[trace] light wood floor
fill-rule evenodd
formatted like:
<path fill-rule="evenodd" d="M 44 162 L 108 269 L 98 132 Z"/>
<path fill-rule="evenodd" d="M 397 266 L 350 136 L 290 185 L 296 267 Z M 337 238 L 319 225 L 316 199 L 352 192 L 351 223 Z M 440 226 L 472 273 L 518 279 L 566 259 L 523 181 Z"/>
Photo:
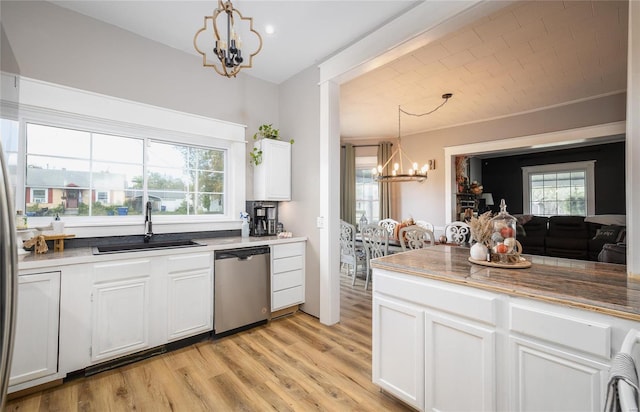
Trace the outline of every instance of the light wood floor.
<path fill-rule="evenodd" d="M 337 411 L 407 411 L 411 409 L 380 391 L 371 381 L 371 292 L 363 291 L 363 281 L 359 280 L 354 288 L 343 273 L 341 285 L 341 323 L 330 327 L 323 325 L 315 318 L 301 312 L 275 320 L 266 325 L 214 341 L 210 340 L 133 364 L 89 377 L 76 379 L 54 388 L 9 401 L 6 411 L 264 411 L 303 411 L 314 410 Z"/>

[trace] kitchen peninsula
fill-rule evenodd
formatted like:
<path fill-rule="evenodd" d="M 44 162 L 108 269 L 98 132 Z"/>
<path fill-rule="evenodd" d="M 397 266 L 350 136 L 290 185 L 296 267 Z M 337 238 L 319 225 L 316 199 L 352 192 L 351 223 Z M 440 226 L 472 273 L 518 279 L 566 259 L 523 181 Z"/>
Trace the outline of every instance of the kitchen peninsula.
<path fill-rule="evenodd" d="M 537 256 L 525 256 L 533 263 L 529 269 L 504 269 L 470 264 L 468 248 L 437 246 L 388 256 L 373 261 L 373 381 L 383 389 L 419 410 L 602 410 L 611 360 L 618 350 L 627 332 L 633 328 L 640 329 L 640 285 L 626 279 L 626 266 Z"/>

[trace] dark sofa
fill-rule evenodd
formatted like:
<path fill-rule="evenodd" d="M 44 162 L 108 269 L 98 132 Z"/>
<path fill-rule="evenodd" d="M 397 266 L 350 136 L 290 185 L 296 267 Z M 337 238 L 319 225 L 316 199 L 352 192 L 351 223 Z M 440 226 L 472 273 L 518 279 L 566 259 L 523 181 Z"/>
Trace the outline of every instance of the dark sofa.
<path fill-rule="evenodd" d="M 517 217 L 521 230 L 517 232 L 517 237 L 523 248 L 523 253 L 575 259 L 598 261 L 598 257 L 605 244 L 619 242 L 624 233 L 624 226 L 616 225 L 609 225 L 588 221 L 582 216 L 557 216 L 547 217 L 522 215 Z"/>

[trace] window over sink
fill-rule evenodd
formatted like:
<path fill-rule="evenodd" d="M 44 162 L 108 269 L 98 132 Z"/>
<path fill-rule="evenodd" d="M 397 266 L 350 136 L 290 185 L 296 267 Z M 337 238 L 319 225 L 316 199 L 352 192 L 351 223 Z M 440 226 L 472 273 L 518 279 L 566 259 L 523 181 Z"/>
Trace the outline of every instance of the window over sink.
<path fill-rule="evenodd" d="M 226 155 L 225 150 L 172 143 L 143 138 L 128 137 L 33 123 L 26 123 L 26 167 L 25 182 L 26 194 L 24 208 L 28 216 L 113 216 L 142 215 L 147 199 L 152 202 L 154 211 L 160 214 L 175 215 L 224 214 L 225 163 Z"/>

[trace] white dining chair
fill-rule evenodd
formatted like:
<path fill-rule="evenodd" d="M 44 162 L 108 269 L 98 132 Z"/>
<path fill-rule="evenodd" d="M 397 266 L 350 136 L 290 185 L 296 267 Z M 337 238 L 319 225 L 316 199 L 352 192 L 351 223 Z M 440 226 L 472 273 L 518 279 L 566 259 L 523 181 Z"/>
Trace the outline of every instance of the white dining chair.
<path fill-rule="evenodd" d="M 362 248 L 358 248 L 356 242 L 356 230 L 355 226 L 345 221 L 341 220 L 340 223 L 340 261 L 341 265 L 348 265 L 347 275 L 355 277 L 357 275 L 359 265 L 364 270 L 366 263 L 366 258 L 365 253 Z"/>
<path fill-rule="evenodd" d="M 452 242 L 461 245 L 469 241 L 470 235 L 470 227 L 467 223 L 459 221 L 455 221 L 448 224 L 445 228 L 445 232 L 444 232 L 448 242 Z"/>
<path fill-rule="evenodd" d="M 422 220 L 416 220 L 415 223 L 416 225 L 424 228 L 431 231 L 432 232 L 434 232 L 434 225 L 429 222 Z"/>
<path fill-rule="evenodd" d="M 378 222 L 378 225 L 386 229 L 391 237 L 393 237 L 395 229 L 399 222 L 393 219 L 389 218 L 385 219 L 383 219 Z"/>
<path fill-rule="evenodd" d="M 372 271 L 370 263 L 371 259 L 382 257 L 388 254 L 388 250 L 389 234 L 386 228 L 379 225 L 370 224 L 362 227 L 361 232 L 362 240 L 366 256 L 366 269 L 365 290 L 368 290 L 368 285 L 371 279 L 371 273 Z M 355 284 L 355 276 L 352 283 Z"/>
<path fill-rule="evenodd" d="M 398 237 L 403 251 L 410 250 L 419 249 L 435 245 L 435 237 L 432 231 L 416 225 L 400 228 Z"/>

